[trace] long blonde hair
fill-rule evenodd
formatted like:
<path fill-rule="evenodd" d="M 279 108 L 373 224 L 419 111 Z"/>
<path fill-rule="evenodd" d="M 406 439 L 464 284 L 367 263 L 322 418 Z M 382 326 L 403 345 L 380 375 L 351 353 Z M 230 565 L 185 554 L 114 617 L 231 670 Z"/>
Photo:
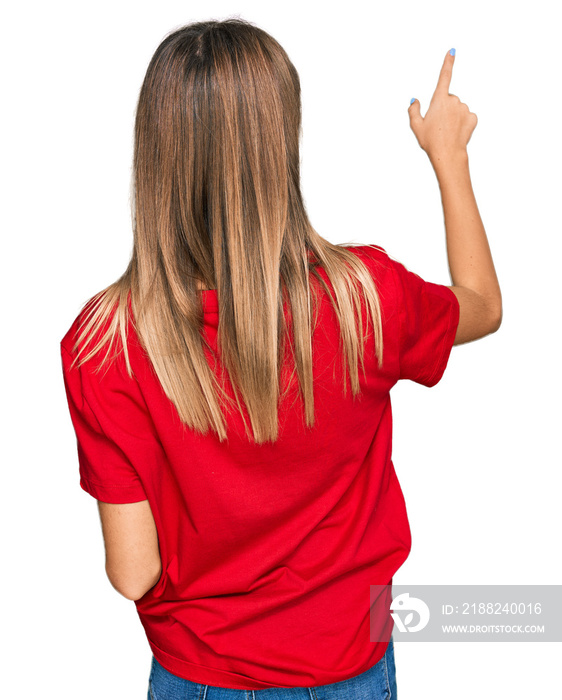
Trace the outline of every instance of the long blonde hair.
<path fill-rule="evenodd" d="M 364 342 L 368 335 L 361 314 L 361 291 L 367 302 L 379 368 L 382 364 L 383 341 L 379 298 L 371 273 L 357 255 L 320 237 L 309 222 L 300 188 L 299 141 L 301 130 L 300 76 L 282 47 L 269 34 L 244 19 L 194 22 L 166 35 L 149 63 L 139 96 L 136 113 L 132 191 L 133 251 L 125 274 L 85 303 L 74 348 L 79 366 L 108 344 L 101 371 L 118 336 L 118 352 L 125 351 L 127 373 L 132 376 L 126 332 L 130 321 L 167 396 L 173 402 L 183 425 L 205 434 L 210 427 L 222 441 L 227 438 L 224 409 L 232 405 L 205 355 L 202 300 L 196 281 L 217 290 L 219 313 L 216 350 L 231 382 L 239 411 L 245 402 L 255 442 L 276 441 L 278 434 L 278 407 L 283 395 L 280 368 L 288 345 L 294 360 L 307 428 L 314 426 L 312 339 L 317 317 L 317 286 L 322 286 L 335 310 L 340 328 L 340 348 L 344 354 L 343 387 L 346 396 L 348 367 L 353 398 L 359 393 L 358 356 L 364 374 Z M 334 297 L 315 267 L 321 265 L 333 287 Z M 286 302 L 290 310 L 291 343 L 282 307 Z M 83 352 L 102 327 L 106 329 L 89 353 Z M 244 418 L 248 440 L 252 437 Z"/>

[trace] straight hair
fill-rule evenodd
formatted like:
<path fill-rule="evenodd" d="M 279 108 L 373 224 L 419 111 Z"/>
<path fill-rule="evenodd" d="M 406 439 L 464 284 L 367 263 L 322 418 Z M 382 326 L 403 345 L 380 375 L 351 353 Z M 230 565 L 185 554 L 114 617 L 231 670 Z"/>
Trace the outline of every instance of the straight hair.
<path fill-rule="evenodd" d="M 140 92 L 135 116 L 131 206 L 134 240 L 130 263 L 121 277 L 86 302 L 79 317 L 79 330 L 74 347 L 78 367 L 108 346 L 97 372 L 124 351 L 128 376 L 133 377 L 127 344 L 127 330 L 130 322 L 167 396 L 174 405 L 184 427 L 206 434 L 210 428 L 221 442 L 227 438 L 226 412 L 235 407 L 241 413 L 248 439 L 258 444 L 277 441 L 279 430 L 278 409 L 296 372 L 307 428 L 314 426 L 312 341 L 318 318 L 318 292 L 323 289 L 335 311 L 340 330 L 340 350 L 343 354 L 343 392 L 346 397 L 348 370 L 353 398 L 360 392 L 358 364 L 364 373 L 364 348 L 370 322 L 363 319 L 362 298 L 372 325 L 378 367 L 382 366 L 383 345 L 380 302 L 372 274 L 356 254 L 322 238 L 309 222 L 300 188 L 301 97 L 299 75 L 282 46 L 266 32 L 246 20 L 233 18 L 190 23 L 166 35 L 151 58 Z M 197 282 L 216 290 L 219 309 L 216 356 L 203 335 L 203 305 Z M 235 400 L 230 399 L 216 372 L 218 360 L 229 378 Z M 291 375 L 284 384 L 282 367 L 289 352 Z M 317 267 L 322 266 L 330 285 L 318 274 Z M 240 404 L 245 404 L 250 427 Z"/>

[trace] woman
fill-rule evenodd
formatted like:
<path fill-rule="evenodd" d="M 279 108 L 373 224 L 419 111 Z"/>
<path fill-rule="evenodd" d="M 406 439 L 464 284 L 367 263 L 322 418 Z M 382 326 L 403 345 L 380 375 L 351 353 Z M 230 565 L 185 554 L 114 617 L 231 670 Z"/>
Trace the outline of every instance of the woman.
<path fill-rule="evenodd" d="M 321 237 L 309 223 L 300 189 L 299 156 L 301 113 L 299 76 L 284 50 L 270 35 L 242 19 L 193 23 L 167 35 L 153 55 L 140 92 L 135 123 L 133 253 L 124 276 L 88 301 L 61 342 L 65 386 L 78 444 L 81 487 L 98 500 L 106 551 L 106 570 L 113 587 L 135 603 L 153 653 L 148 698 L 197 697 L 226 700 L 276 687 L 276 698 L 319 697 L 397 697 L 389 607 L 373 622 L 368 587 L 389 585 L 410 551 L 410 533 L 404 501 L 391 459 L 392 420 L 389 390 L 401 378 L 431 387 L 442 378 L 452 347 L 495 332 L 501 324 L 501 296 L 487 241 L 471 187 L 466 147 L 478 120 L 457 97 L 448 93 L 455 50 L 446 56 L 428 112 L 422 119 L 418 100 L 409 107 L 411 127 L 434 167 L 441 187 L 452 287 L 427 282 L 375 245 L 333 245 Z"/>

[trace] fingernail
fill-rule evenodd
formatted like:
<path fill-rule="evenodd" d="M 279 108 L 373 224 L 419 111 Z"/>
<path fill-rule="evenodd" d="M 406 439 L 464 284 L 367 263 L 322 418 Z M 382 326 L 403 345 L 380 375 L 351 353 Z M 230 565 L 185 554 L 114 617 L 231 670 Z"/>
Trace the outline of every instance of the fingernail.
<path fill-rule="evenodd" d="M 449 53 L 451 54 L 449 55 L 455 56 L 456 50 L 457 49 L 454 48 L 450 49 Z"/>
<path fill-rule="evenodd" d="M 415 99 L 417 98 L 412 98 L 410 102 L 410 106 L 414 101 L 415 103 Z"/>

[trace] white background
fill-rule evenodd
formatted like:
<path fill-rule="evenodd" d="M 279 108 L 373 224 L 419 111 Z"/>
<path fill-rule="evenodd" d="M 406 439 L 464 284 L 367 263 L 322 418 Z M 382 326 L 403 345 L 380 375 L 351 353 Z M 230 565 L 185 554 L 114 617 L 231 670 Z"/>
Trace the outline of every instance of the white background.
<path fill-rule="evenodd" d="M 480 119 L 468 147 L 474 190 L 489 240 L 503 295 L 504 317 L 499 333 L 453 349 L 443 380 L 433 389 L 402 381 L 393 390 L 394 424 L 393 459 L 407 502 L 413 539 L 412 553 L 394 579 L 399 584 L 560 584 L 560 327 L 561 64 L 554 2 L 483 2 L 319 3 L 199 2 L 98 2 L 92 4 L 61 2 L 12 4 L 2 20 L 2 107 L 3 385 L 3 635 L 3 696 L 127 700 L 146 698 L 151 653 L 133 604 L 114 591 L 104 572 L 104 549 L 96 502 L 79 487 L 76 448 L 62 381 L 58 343 L 85 301 L 124 272 L 132 247 L 129 199 L 134 110 L 148 61 L 166 33 L 190 21 L 239 15 L 271 33 L 285 48 L 301 77 L 303 106 L 302 187 L 312 225 L 329 241 L 376 243 L 427 280 L 450 285 L 439 189 L 430 164 L 409 128 L 409 98 L 418 97 L 425 115 L 447 49 L 457 48 L 451 89 Z M 555 697 L 559 686 L 560 643 L 407 643 L 395 647 L 400 700 Z"/>

